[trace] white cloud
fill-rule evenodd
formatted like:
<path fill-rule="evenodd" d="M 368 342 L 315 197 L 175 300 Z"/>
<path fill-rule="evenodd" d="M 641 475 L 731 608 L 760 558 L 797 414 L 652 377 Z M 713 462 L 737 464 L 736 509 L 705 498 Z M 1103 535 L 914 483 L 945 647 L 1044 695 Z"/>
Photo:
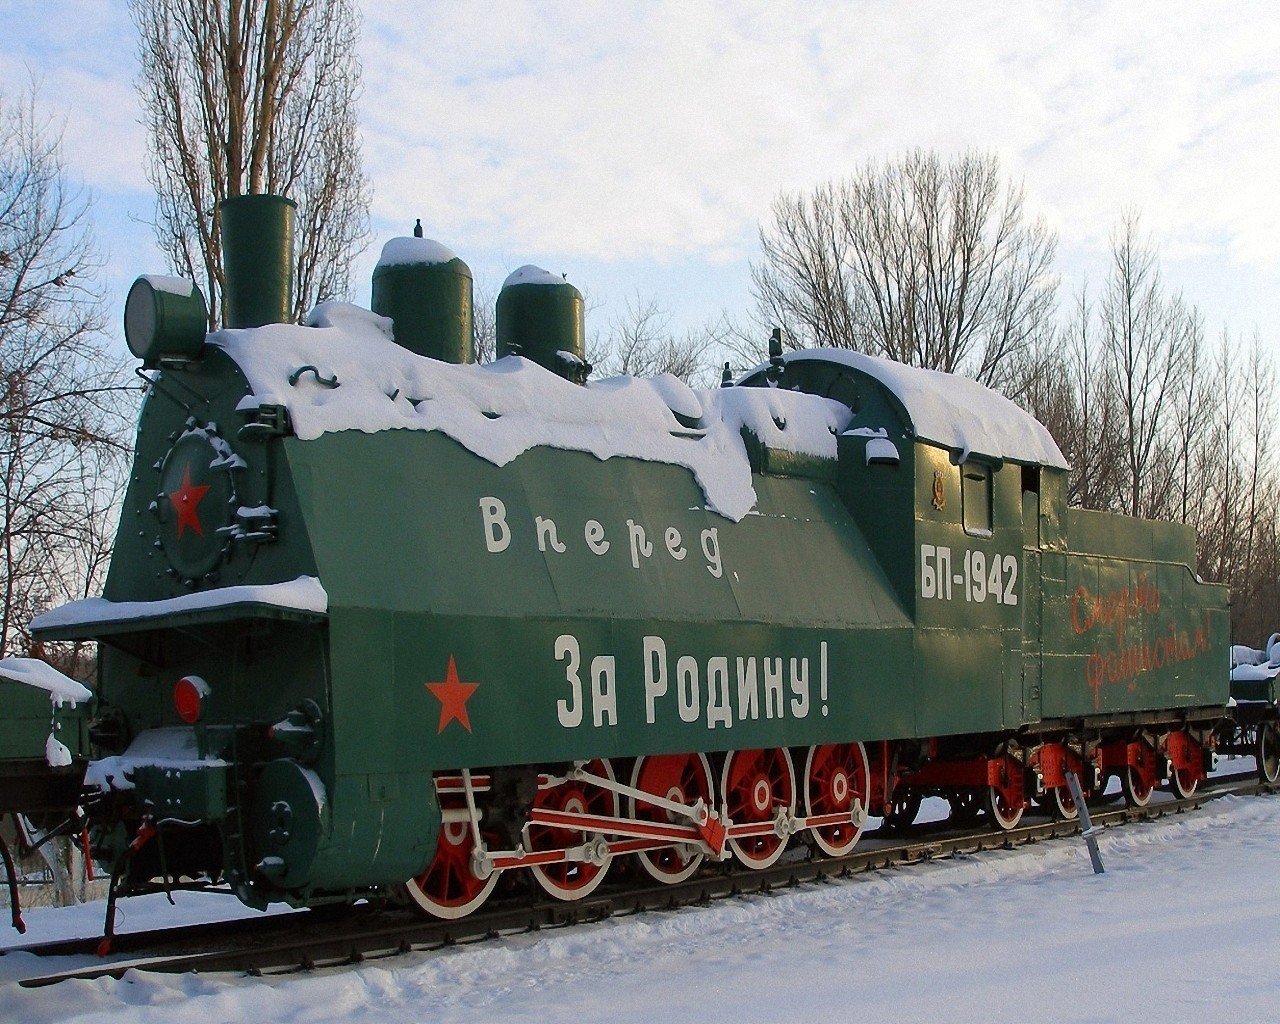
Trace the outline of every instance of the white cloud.
<path fill-rule="evenodd" d="M 9 2 L 0 10 L 0 92 L 19 95 L 34 83 L 41 109 L 62 127 L 63 154 L 71 171 L 97 192 L 150 191 L 145 174 L 146 134 L 138 122 L 140 111 L 132 82 L 135 67 L 132 30 L 124 4 L 91 0 L 62 0 L 57 4 Z"/>
<path fill-rule="evenodd" d="M 1225 257 L 1280 270 L 1280 219 L 1271 181 L 1280 153 L 1272 112 L 1280 108 L 1280 22 L 1263 7 L 1242 19 L 1237 8 L 1209 4 L 1001 5 L 776 4 L 742 13 L 729 4 L 490 5 L 381 3 L 366 12 L 364 132 L 381 215 L 398 219 L 423 212 L 438 234 L 476 244 L 546 249 L 602 259 L 748 250 L 756 223 L 779 188 L 801 188 L 907 148 L 995 148 L 1069 244 L 1101 248 L 1120 209 L 1137 205 L 1170 254 L 1216 251 Z"/>
<path fill-rule="evenodd" d="M 1280 208 L 1274 183 L 1280 159 L 1280 8 L 1207 2 L 961 4 L 780 0 L 774 3 L 505 1 L 420 4 L 419 0 L 365 0 L 363 133 L 379 221 L 405 227 L 421 215 L 430 232 L 486 264 L 550 257 L 605 278 L 601 266 L 674 268 L 740 265 L 755 252 L 755 227 L 780 189 L 802 189 L 911 147 L 996 149 L 1012 177 L 1025 179 L 1029 203 L 1060 231 L 1064 256 L 1098 265 L 1120 210 L 1137 206 L 1170 264 L 1227 266 L 1262 284 L 1253 298 L 1280 293 Z M 46 109 L 66 119 L 65 149 L 71 169 L 99 194 L 98 213 L 107 226 L 151 215 L 144 136 L 133 91 L 135 38 L 123 0 L 60 0 L 56 12 L 34 0 L 0 2 L 0 89 L 21 88 L 31 67 L 43 82 Z M 101 231 L 125 263 L 156 258 L 132 247 L 145 230 Z"/>

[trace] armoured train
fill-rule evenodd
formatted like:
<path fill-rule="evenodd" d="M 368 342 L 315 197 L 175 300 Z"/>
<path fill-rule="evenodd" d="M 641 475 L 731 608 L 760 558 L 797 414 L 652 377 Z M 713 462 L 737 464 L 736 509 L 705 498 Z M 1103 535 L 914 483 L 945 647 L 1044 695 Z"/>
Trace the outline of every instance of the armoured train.
<path fill-rule="evenodd" d="M 134 462 L 103 597 L 56 608 L 31 624 L 37 638 L 95 640 L 100 650 L 87 781 L 92 847 L 122 896 L 168 885 L 228 885 L 245 904 L 319 905 L 399 892 L 427 913 L 453 919 L 477 909 L 502 879 L 527 880 L 561 900 L 582 899 L 614 872 L 676 884 L 716 859 L 762 869 L 801 843 L 822 857 L 853 850 L 870 815 L 907 824 L 926 795 L 947 796 L 957 816 L 981 812 L 1009 830 L 1034 802 L 1072 818 L 1069 772 L 1093 795 L 1118 776 L 1126 801 L 1142 805 L 1162 783 L 1188 794 L 1206 777 L 1228 722 L 1228 591 L 1197 577 L 1191 529 L 1066 507 L 1066 460 L 1044 427 L 1009 401 L 971 381 L 842 350 L 783 352 L 721 388 L 695 392 L 672 376 L 587 381 L 582 295 L 563 278 L 526 266 L 509 277 L 497 300 L 497 361 L 474 364 L 470 270 L 451 251 L 419 236 L 390 240 L 373 275 L 371 311 L 329 302 L 290 325 L 292 203 L 256 194 L 223 205 L 227 328 L 206 335 L 204 298 L 187 280 L 140 277 L 126 299 L 125 334 L 148 379 Z M 1268 699 L 1246 729 L 1276 777 L 1274 704 Z"/>

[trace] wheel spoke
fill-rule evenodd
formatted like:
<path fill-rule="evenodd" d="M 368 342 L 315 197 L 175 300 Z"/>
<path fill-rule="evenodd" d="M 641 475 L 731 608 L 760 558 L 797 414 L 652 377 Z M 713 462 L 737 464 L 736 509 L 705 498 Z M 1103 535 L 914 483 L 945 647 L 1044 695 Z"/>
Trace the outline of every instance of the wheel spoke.
<path fill-rule="evenodd" d="M 786 750 L 776 749 L 733 751 L 726 757 L 721 781 L 722 803 L 728 818 L 736 825 L 750 823 L 773 822 L 780 808 L 793 814 L 796 806 L 796 787 L 794 770 Z M 765 835 L 731 838 L 729 844 L 740 860 L 749 868 L 762 869 L 775 863 L 785 848 L 787 839 L 774 833 Z"/>
<path fill-rule="evenodd" d="M 612 858 L 606 856 L 601 863 L 575 861 L 531 866 L 530 870 L 538 884 L 553 897 L 568 901 L 581 899 L 597 889 L 604 880 Z M 585 782 L 566 780 L 559 785 L 540 791 L 534 803 L 534 808 L 615 817 L 619 811 L 616 793 Z M 594 835 L 563 827 L 530 824 L 526 829 L 526 848 L 531 852 L 563 849 L 583 845 Z M 608 761 L 598 759 L 587 764 L 586 773 L 614 781 L 613 769 Z"/>
<path fill-rule="evenodd" d="M 817 848 L 829 856 L 842 856 L 850 852 L 862 834 L 868 805 L 869 771 L 865 749 L 861 743 L 813 746 L 808 750 L 805 767 L 805 811 L 807 815 L 835 813 L 849 813 L 850 821 L 811 830 L 810 835 Z M 862 812 L 855 823 L 852 812 L 855 802 L 861 806 Z"/>
<path fill-rule="evenodd" d="M 479 879 L 472 870 L 473 836 L 471 828 L 466 822 L 450 822 L 441 825 L 432 862 L 423 873 L 407 881 L 404 890 L 413 906 L 431 916 L 452 920 L 464 917 L 482 905 L 496 886 L 499 872 L 494 872 L 486 879 Z M 460 796 L 452 795 L 441 799 L 441 809 L 460 810 L 466 805 Z M 484 835 L 486 843 L 492 844 L 494 838 Z"/>
<path fill-rule="evenodd" d="M 701 799 L 709 806 L 712 798 L 712 783 L 710 770 L 705 754 L 687 754 L 643 756 L 636 760 L 632 774 L 631 787 L 664 799 L 673 800 L 691 806 Z M 676 844 L 636 854 L 638 863 L 644 871 L 659 882 L 673 884 L 686 880 L 696 872 L 703 860 L 703 853 L 689 845 Z M 637 798 L 629 798 L 630 815 L 638 819 L 665 823 L 686 821 L 673 813 Z"/>

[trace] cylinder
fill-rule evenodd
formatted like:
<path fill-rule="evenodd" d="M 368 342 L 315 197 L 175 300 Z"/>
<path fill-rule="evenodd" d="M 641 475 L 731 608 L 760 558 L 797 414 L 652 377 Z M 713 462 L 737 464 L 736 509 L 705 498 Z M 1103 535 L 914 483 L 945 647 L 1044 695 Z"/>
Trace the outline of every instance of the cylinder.
<path fill-rule="evenodd" d="M 590 367 L 585 361 L 584 301 L 581 293 L 565 280 L 537 267 L 525 265 L 508 277 L 498 296 L 496 314 L 497 356 L 521 355 L 570 379 L 584 381 Z"/>
<path fill-rule="evenodd" d="M 473 318 L 473 279 L 469 267 L 446 247 L 429 239 L 413 237 L 397 237 L 387 242 L 372 276 L 372 311 L 392 319 L 395 343 L 417 354 L 453 363 L 470 363 L 474 361 Z"/>
<path fill-rule="evenodd" d="M 145 275 L 137 279 L 131 287 L 126 298 L 124 317 L 124 333 L 130 351 L 148 367 L 156 367 L 162 358 L 197 359 L 202 351 L 208 325 L 208 313 L 204 297 L 194 283 L 182 278 L 153 275 Z"/>
<path fill-rule="evenodd" d="M 295 202 L 281 196 L 265 194 L 252 194 L 225 199 L 220 203 L 222 257 L 225 279 L 223 323 L 228 328 L 249 328 L 271 323 L 289 323 L 292 319 L 293 285 L 293 237 Z"/>

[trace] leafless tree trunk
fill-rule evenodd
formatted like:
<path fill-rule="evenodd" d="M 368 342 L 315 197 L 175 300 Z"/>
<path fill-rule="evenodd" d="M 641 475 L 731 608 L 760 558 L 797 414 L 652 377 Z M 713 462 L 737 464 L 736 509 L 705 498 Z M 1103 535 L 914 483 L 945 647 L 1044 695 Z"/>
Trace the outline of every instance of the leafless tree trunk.
<path fill-rule="evenodd" d="M 598 354 L 595 359 L 596 375 L 604 377 L 622 375 L 642 377 L 670 373 L 692 384 L 708 384 L 713 370 L 710 350 L 714 342 L 707 331 L 692 331 L 679 338 L 671 331 L 671 317 L 656 300 L 638 294 L 627 300 L 624 310 L 613 317 L 603 344 L 598 339 L 593 347 Z"/>
<path fill-rule="evenodd" d="M 87 226 L 88 200 L 65 183 L 58 136 L 38 114 L 33 94 L 8 103 L 0 96 L 0 519 L 0 653 L 14 653 L 27 645 L 26 624 L 31 615 L 52 603 L 85 594 L 103 569 L 102 542 L 109 530 L 121 484 L 127 425 L 123 410 L 127 379 L 121 365 L 106 353 L 100 296 L 94 282 L 100 265 Z"/>
<path fill-rule="evenodd" d="M 1125 452 L 1126 511 L 1134 516 L 1149 515 L 1158 496 L 1150 478 L 1160 456 L 1158 445 L 1173 414 L 1174 399 L 1183 383 L 1187 352 L 1194 329 L 1194 317 L 1179 297 L 1165 296 L 1156 249 L 1149 238 L 1141 237 L 1137 214 L 1126 214 L 1112 240 L 1112 269 L 1102 298 L 1101 315 L 1104 348 L 1112 376 L 1119 393 L 1124 419 L 1121 426 Z"/>
<path fill-rule="evenodd" d="M 295 265 L 295 320 L 317 302 L 347 295 L 351 260 L 368 242 L 369 186 L 362 170 L 355 109 L 361 70 L 355 56 L 359 20 L 352 0 L 130 0 L 131 13 L 140 35 L 140 70 L 137 84 L 153 146 L 148 174 L 157 191 L 155 230 L 158 242 L 175 271 L 203 283 L 209 302 L 211 329 L 220 325 L 223 289 L 219 203 L 225 197 L 266 192 L 286 195 L 297 202 Z"/>
<path fill-rule="evenodd" d="M 1248 385 L 1249 436 L 1248 487 L 1247 509 L 1248 525 L 1242 571 L 1251 584 L 1255 581 L 1255 553 L 1258 549 L 1259 534 L 1263 532 L 1262 521 L 1265 507 L 1271 504 L 1276 475 L 1271 456 L 1271 442 L 1276 425 L 1275 374 L 1274 365 L 1263 355 L 1260 337 L 1255 333 L 1250 347 L 1247 379 Z"/>
<path fill-rule="evenodd" d="M 996 156 L 970 153 L 945 164 L 937 154 L 915 151 L 892 163 L 871 162 L 849 180 L 820 186 L 808 195 L 781 195 L 774 203 L 771 223 L 760 230 L 763 260 L 752 267 L 753 284 L 761 319 L 785 325 L 796 342 L 857 349 L 929 368 L 968 374 L 987 384 L 1000 384 L 1004 370 L 1053 320 L 1057 280 L 1050 271 L 1057 240 L 1042 220 L 1028 220 L 1021 188 L 1003 185 Z"/>
<path fill-rule="evenodd" d="M 1214 409 L 1221 396 L 1216 394 L 1205 351 L 1203 319 L 1194 309 L 1187 324 L 1188 331 L 1180 386 L 1175 397 L 1173 412 L 1173 464 L 1176 477 L 1174 498 L 1168 514 L 1184 523 L 1191 522 L 1204 493 L 1199 470 L 1203 469 L 1203 450 L 1206 434 L 1211 425 Z"/>
<path fill-rule="evenodd" d="M 472 318 L 473 328 L 474 356 L 476 363 L 485 363 L 490 361 L 496 356 L 496 294 L 490 286 L 479 286 L 474 289 Z"/>

